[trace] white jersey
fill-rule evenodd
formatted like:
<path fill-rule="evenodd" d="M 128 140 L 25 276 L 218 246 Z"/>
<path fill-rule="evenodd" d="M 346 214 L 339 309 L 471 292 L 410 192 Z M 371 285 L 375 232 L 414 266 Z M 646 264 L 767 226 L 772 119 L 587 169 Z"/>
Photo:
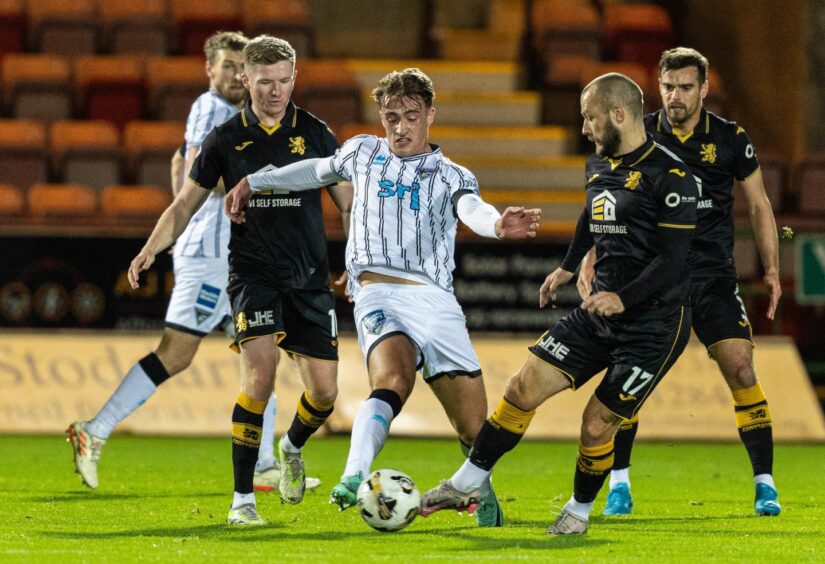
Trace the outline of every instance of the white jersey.
<path fill-rule="evenodd" d="M 185 230 L 177 240 L 174 250 L 174 256 L 212 258 L 227 257 L 230 232 L 230 221 L 223 215 L 223 196 L 212 190 L 200 209 L 194 214 Z M 191 147 L 199 147 L 209 132 L 215 127 L 223 123 L 238 112 L 238 108 L 226 100 L 212 89 L 197 98 L 191 108 L 187 121 L 185 139 L 187 152 Z"/>
<path fill-rule="evenodd" d="M 436 146 L 432 152 L 402 158 L 393 153 L 385 139 L 369 135 L 359 135 L 345 142 L 332 158 L 332 171 L 352 182 L 354 187 L 352 219 L 347 247 L 347 264 L 351 292 L 357 291 L 355 282 L 361 272 L 367 270 L 402 278 L 409 278 L 436 285 L 448 291 L 453 291 L 454 249 L 458 219 L 455 210 L 457 197 L 465 193 L 479 194 L 478 184 L 471 171 L 447 159 Z"/>

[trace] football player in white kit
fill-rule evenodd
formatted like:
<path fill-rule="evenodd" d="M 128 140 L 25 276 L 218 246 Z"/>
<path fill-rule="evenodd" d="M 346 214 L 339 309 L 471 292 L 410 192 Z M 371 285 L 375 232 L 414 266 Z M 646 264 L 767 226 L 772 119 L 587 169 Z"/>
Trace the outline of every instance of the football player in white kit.
<path fill-rule="evenodd" d="M 333 488 L 329 501 L 344 509 L 355 504 L 356 492 L 388 436 L 391 421 L 397 416 L 412 390 L 418 369 L 440 401 L 458 435 L 466 455 L 488 412 L 479 362 L 470 342 L 465 317 L 453 293 L 454 246 L 458 219 L 478 234 L 489 238 L 519 239 L 535 236 L 541 212 L 537 209 L 507 208 L 502 215 L 480 198 L 478 184 L 472 172 L 446 158 L 437 146 L 428 143 L 428 130 L 435 116 L 433 82 L 419 69 L 411 68 L 385 75 L 373 93 L 387 137 L 360 135 L 345 142 L 333 157 L 303 161 L 276 170 L 249 175 L 227 194 L 224 208 L 233 222 L 245 222 L 243 209 L 253 192 L 270 189 L 310 189 L 347 179 L 353 183 L 354 193 L 347 249 L 348 290 L 355 304 L 354 311 L 360 345 L 367 361 L 372 393 L 360 408 L 353 425 L 350 451 L 341 482 Z M 504 517 L 489 480 L 475 513 L 479 526 L 501 526 Z"/>
<path fill-rule="evenodd" d="M 68 429 L 69 441 L 73 447 L 75 466 L 84 484 L 93 489 L 98 487 L 97 467 L 103 446 L 116 425 L 147 401 L 162 382 L 184 370 L 190 365 L 203 337 L 215 329 L 222 329 L 232 338 L 234 331 L 226 289 L 228 277 L 227 247 L 231 224 L 222 214 L 223 188 L 211 193 L 178 240 L 173 250 L 175 283 L 166 314 L 164 331 L 158 348 L 133 365 L 120 385 L 92 420 L 73 422 Z M 210 88 L 193 102 L 186 124 L 184 157 L 177 152 L 172 162 L 172 190 L 177 195 L 207 134 L 239 111 L 246 101 L 246 91 L 240 79 L 243 68 L 243 49 L 249 40 L 239 32 L 218 32 L 207 39 L 204 48 Z M 257 491 L 271 491 L 277 488 L 279 477 L 274 451 L 275 394 L 266 407 L 262 440 L 255 478 Z M 311 489 L 320 484 L 316 478 L 307 478 L 307 487 Z"/>

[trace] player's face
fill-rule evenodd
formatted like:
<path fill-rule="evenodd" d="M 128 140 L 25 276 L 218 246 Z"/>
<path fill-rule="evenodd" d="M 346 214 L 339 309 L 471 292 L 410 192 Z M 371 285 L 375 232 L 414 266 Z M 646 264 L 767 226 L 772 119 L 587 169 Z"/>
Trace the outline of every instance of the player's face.
<path fill-rule="evenodd" d="M 243 83 L 249 90 L 254 109 L 268 117 L 276 120 L 282 118 L 286 111 L 295 83 L 295 74 L 293 64 L 287 60 L 268 65 L 253 65 L 251 70 L 243 75 Z"/>
<path fill-rule="evenodd" d="M 232 104 L 239 105 L 246 97 L 246 91 L 241 80 L 241 74 L 243 70 L 243 57 L 241 52 L 228 49 L 219 49 L 214 64 L 207 61 L 206 68 L 210 81 L 210 88 L 216 90 L 218 94 Z"/>
<path fill-rule="evenodd" d="M 703 99 L 709 90 L 707 80 L 703 84 L 699 84 L 699 72 L 697 67 L 691 66 L 675 70 L 667 70 L 661 73 L 659 80 L 660 90 L 663 106 L 666 111 L 669 122 L 674 125 L 680 125 L 688 121 L 700 111 Z"/>
<path fill-rule="evenodd" d="M 404 157 L 424 153 L 430 150 L 427 143 L 429 126 L 432 124 L 435 112 L 435 107 L 426 107 L 422 100 L 415 98 L 391 98 L 382 104 L 379 113 L 382 124 L 385 129 L 388 142 L 392 151 L 397 155 Z"/>
<path fill-rule="evenodd" d="M 615 156 L 621 144 L 621 133 L 612 120 L 609 112 L 605 112 L 600 104 L 594 102 L 591 95 L 591 91 L 587 91 L 581 98 L 581 112 L 583 120 L 582 134 L 595 144 L 597 154 L 601 156 Z"/>

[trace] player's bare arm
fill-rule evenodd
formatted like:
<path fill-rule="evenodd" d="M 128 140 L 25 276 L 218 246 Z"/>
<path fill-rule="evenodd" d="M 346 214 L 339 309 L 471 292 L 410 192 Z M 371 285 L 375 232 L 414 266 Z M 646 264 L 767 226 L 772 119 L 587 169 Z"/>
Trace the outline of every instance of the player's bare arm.
<path fill-rule="evenodd" d="M 183 187 L 171 204 L 162 214 L 146 243 L 138 255 L 132 260 L 128 273 L 128 279 L 132 288 L 136 290 L 139 286 L 139 273 L 148 270 L 154 262 L 157 253 L 170 246 L 185 229 L 191 218 L 207 198 L 209 191 L 202 189 L 188 179 L 184 183 Z"/>
<path fill-rule="evenodd" d="M 743 192 L 748 208 L 752 227 L 765 274 L 763 280 L 769 291 L 770 301 L 766 315 L 769 319 L 773 319 L 782 293 L 779 277 L 779 249 L 776 225 L 772 208 L 764 187 L 761 169 L 757 169 L 753 174 L 741 182 Z"/>
<path fill-rule="evenodd" d="M 602 291 L 587 297 L 581 305 L 583 309 L 593 314 L 607 317 L 623 313 L 625 308 L 620 297 L 615 292 L 610 292 Z"/>
<path fill-rule="evenodd" d="M 595 275 L 595 262 L 596 258 L 595 251 L 595 246 L 585 255 L 581 263 L 580 270 L 576 285 L 580 296 L 585 301 L 590 295 L 592 291 L 592 285 Z"/>
<path fill-rule="evenodd" d="M 549 303 L 557 299 L 557 288 L 569 282 L 572 278 L 574 273 L 559 267 L 547 276 L 540 288 L 539 295 L 539 304 L 540 308 L 544 308 Z"/>

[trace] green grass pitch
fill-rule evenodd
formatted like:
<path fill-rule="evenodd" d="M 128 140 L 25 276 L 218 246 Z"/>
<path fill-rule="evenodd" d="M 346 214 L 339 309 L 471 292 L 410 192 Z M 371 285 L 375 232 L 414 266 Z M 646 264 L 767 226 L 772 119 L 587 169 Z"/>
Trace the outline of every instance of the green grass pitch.
<path fill-rule="evenodd" d="M 258 495 L 259 510 L 271 525 L 243 531 L 224 525 L 232 490 L 230 440 L 211 438 L 152 438 L 115 435 L 106 445 L 100 467 L 101 486 L 96 492 L 85 489 L 73 471 L 70 448 L 61 436 L 0 437 L 0 562 L 86 561 L 289 562 L 499 562 L 522 561 L 591 562 L 792 562 L 825 560 L 825 488 L 822 484 L 823 447 L 819 445 L 777 445 L 775 474 L 783 510 L 778 518 L 756 518 L 752 510 L 753 487 L 745 452 L 739 444 L 637 444 L 631 478 L 636 508 L 632 517 L 600 517 L 606 491 L 597 500 L 589 532 L 583 537 L 550 538 L 543 533 L 571 493 L 576 444 L 524 442 L 499 463 L 493 478 L 507 518 L 502 529 L 477 529 L 473 518 L 446 511 L 416 521 L 399 533 L 377 533 L 363 523 L 355 509 L 340 513 L 327 503 L 328 492 L 342 470 L 348 446 L 347 437 L 313 439 L 304 453 L 309 473 L 323 479 L 322 487 L 297 506 L 281 506 L 276 494 Z M 456 441 L 391 438 L 373 468 L 397 468 L 409 473 L 423 491 L 450 475 L 463 460 Z"/>

